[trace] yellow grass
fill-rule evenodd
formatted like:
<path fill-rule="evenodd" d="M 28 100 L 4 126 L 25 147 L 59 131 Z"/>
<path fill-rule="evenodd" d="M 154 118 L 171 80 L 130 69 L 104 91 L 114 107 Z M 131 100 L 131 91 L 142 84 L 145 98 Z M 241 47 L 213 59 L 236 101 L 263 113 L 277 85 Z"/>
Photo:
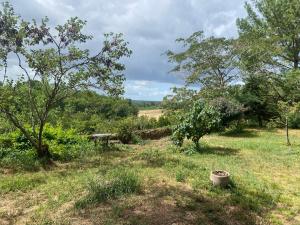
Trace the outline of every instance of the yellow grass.
<path fill-rule="evenodd" d="M 138 116 L 146 116 L 146 117 L 158 119 L 163 113 L 164 112 L 160 109 L 155 109 L 157 110 L 140 110 Z"/>

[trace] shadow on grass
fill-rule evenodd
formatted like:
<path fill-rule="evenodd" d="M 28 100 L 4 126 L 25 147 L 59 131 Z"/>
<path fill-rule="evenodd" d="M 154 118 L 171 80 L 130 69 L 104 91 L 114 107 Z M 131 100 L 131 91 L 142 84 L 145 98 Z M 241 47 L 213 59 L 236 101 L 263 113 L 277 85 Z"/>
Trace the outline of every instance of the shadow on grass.
<path fill-rule="evenodd" d="M 231 190 L 217 189 L 212 191 L 214 196 L 210 197 L 204 196 L 192 190 L 182 187 L 165 186 L 153 188 L 152 195 L 141 197 L 144 198 L 132 206 L 126 208 L 119 206 L 124 209 L 119 211 L 117 221 L 126 221 L 126 224 L 137 224 L 154 225 L 159 224 L 164 225 L 175 224 L 194 225 L 192 224 L 211 225 L 248 225 L 263 224 L 264 219 L 268 213 L 276 204 L 274 198 L 268 194 L 263 192 L 259 193 L 254 193 L 247 190 L 239 189 L 235 187 Z M 122 201 L 116 204 L 122 204 Z"/>
<path fill-rule="evenodd" d="M 133 160 L 140 160 L 144 162 L 145 167 L 161 167 L 167 164 L 171 164 L 175 166 L 179 164 L 180 160 L 176 158 L 171 155 L 166 154 L 166 152 L 161 151 L 157 149 L 148 149 L 140 153 L 133 158 Z"/>
<path fill-rule="evenodd" d="M 223 156 L 231 155 L 235 155 L 241 150 L 237 149 L 229 148 L 214 146 L 205 146 L 201 148 L 197 151 L 201 154 L 213 154 Z"/>
<path fill-rule="evenodd" d="M 187 155 L 200 154 L 210 154 L 222 156 L 223 156 L 235 155 L 241 150 L 232 148 L 217 146 L 211 146 L 206 143 L 203 143 L 198 147 L 191 143 L 192 144 L 188 144 L 181 148 L 180 151 Z"/>
<path fill-rule="evenodd" d="M 251 138 L 258 137 L 257 132 L 258 131 L 252 130 L 230 130 L 228 131 L 223 132 L 219 135 L 222 136 L 229 137 L 246 138 Z"/>

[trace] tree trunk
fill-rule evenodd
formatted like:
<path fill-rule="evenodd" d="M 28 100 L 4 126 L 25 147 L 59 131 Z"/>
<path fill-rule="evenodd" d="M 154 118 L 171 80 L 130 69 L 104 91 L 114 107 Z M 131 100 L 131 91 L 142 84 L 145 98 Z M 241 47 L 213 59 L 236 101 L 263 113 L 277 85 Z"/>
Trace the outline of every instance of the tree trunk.
<path fill-rule="evenodd" d="M 258 115 L 258 123 L 260 128 L 263 127 L 263 123 L 262 119 L 260 115 Z"/>
<path fill-rule="evenodd" d="M 200 138 L 193 138 L 193 141 L 195 145 L 197 151 L 200 151 L 200 146 L 199 142 Z"/>
<path fill-rule="evenodd" d="M 45 159 L 49 159 L 51 158 L 51 154 L 49 150 L 49 146 L 47 144 L 43 144 L 43 138 L 42 138 L 44 126 L 44 122 L 41 122 L 39 129 L 38 138 L 38 143 L 37 154 L 40 159 L 45 158 Z"/>
<path fill-rule="evenodd" d="M 290 146 L 291 144 L 289 138 L 289 127 L 288 118 L 286 115 L 286 125 L 285 123 L 286 127 L 286 137 L 287 145 Z"/>
<path fill-rule="evenodd" d="M 45 159 L 49 160 L 51 158 L 51 154 L 49 150 L 49 146 L 47 144 L 43 144 L 45 145 L 41 145 L 38 149 L 35 150 L 37 150 L 37 154 L 39 159 Z"/>
<path fill-rule="evenodd" d="M 299 67 L 299 62 L 300 61 L 296 60 L 294 62 L 294 69 L 298 69 Z"/>

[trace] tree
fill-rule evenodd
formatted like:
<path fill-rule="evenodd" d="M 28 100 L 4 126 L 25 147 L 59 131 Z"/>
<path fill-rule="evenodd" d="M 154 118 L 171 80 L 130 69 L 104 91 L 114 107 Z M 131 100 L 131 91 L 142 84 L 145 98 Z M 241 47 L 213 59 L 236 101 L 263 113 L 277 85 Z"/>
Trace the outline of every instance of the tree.
<path fill-rule="evenodd" d="M 161 105 L 164 109 L 171 110 L 187 110 L 194 100 L 195 100 L 197 92 L 196 90 L 189 89 L 185 87 L 179 88 L 175 87 L 171 89 L 173 93 L 164 97 L 162 102 Z"/>
<path fill-rule="evenodd" d="M 44 18 L 39 25 L 34 19 L 31 23 L 23 20 L 15 13 L 13 7 L 8 3 L 4 3 L 0 15 L 0 54 L 1 64 L 4 72 L 3 81 L 0 87 L 0 113 L 4 117 L 24 134 L 36 150 L 39 158 L 50 158 L 51 156 L 48 146 L 43 139 L 43 133 L 44 127 L 50 115 L 62 100 L 74 94 L 79 90 L 91 87 L 99 89 L 113 96 L 117 96 L 123 93 L 123 89 L 122 85 L 124 80 L 123 71 L 126 67 L 119 62 L 121 58 L 130 56 L 131 52 L 127 47 L 128 43 L 124 41 L 121 34 L 105 34 L 105 39 L 102 47 L 95 46 L 93 54 L 87 49 L 78 45 L 83 44 L 92 39 L 92 36 L 83 34 L 82 31 L 86 23 L 77 17 L 69 19 L 64 25 L 58 25 L 54 28 L 48 25 L 48 19 Z M 9 71 L 13 65 L 9 65 L 9 61 L 16 62 L 15 66 L 19 67 L 21 72 L 17 76 Z M 29 130 L 27 124 L 31 125 Z"/>
<path fill-rule="evenodd" d="M 242 51 L 241 55 L 245 66 L 252 71 L 261 72 L 274 74 L 275 73 L 279 74 L 283 71 L 294 69 L 299 69 L 300 37 L 300 2 L 297 0 L 254 0 L 252 5 L 246 2 L 247 17 L 242 19 L 238 19 L 237 23 Z"/>
<path fill-rule="evenodd" d="M 279 116 L 277 103 L 280 99 L 278 95 L 274 90 L 273 86 L 265 75 L 252 75 L 245 77 L 244 81 L 245 83 L 241 92 L 240 96 L 237 97 L 239 101 L 243 104 L 246 109 L 245 114 L 247 117 L 258 122 L 258 127 L 263 127 L 264 123 L 269 121 Z"/>
<path fill-rule="evenodd" d="M 179 146 L 182 146 L 183 142 L 185 138 L 190 139 L 193 141 L 197 149 L 199 149 L 199 139 L 205 135 L 210 133 L 218 128 L 221 121 L 220 113 L 211 106 L 207 104 L 201 100 L 197 100 L 194 104 L 191 110 L 184 115 L 180 118 L 180 122 L 175 128 L 172 137 L 174 143 Z"/>
<path fill-rule="evenodd" d="M 226 128 L 227 127 L 234 121 L 235 121 L 239 122 L 241 119 L 244 113 L 245 109 L 237 100 L 223 97 L 219 97 L 210 101 L 209 104 L 212 105 L 215 110 L 219 112 L 220 116 L 220 127 Z"/>
<path fill-rule="evenodd" d="M 240 19 L 237 22 L 239 33 L 239 44 L 241 63 L 241 68 L 245 73 L 247 77 L 251 76 L 257 78 L 265 76 L 269 86 L 273 95 L 273 102 L 281 101 L 278 107 L 279 109 L 278 114 L 281 115 L 283 111 L 288 113 L 287 107 L 293 107 L 295 99 L 294 98 L 300 87 L 299 82 L 292 82 L 298 79 L 290 79 L 290 74 L 299 74 L 300 46 L 300 2 L 296 0 L 287 1 L 283 0 L 254 0 L 252 5 L 247 2 L 245 6 L 248 14 L 246 18 Z M 286 115 L 286 129 L 288 138 L 288 121 Z M 280 108 L 285 108 L 285 110 L 280 110 Z"/>
<path fill-rule="evenodd" d="M 185 49 L 183 52 L 175 53 L 169 50 L 167 53 L 170 62 L 175 63 L 176 65 L 172 72 L 182 72 L 187 73 L 186 80 L 186 85 L 193 85 L 198 84 L 203 88 L 223 90 L 238 77 L 238 72 L 236 69 L 236 62 L 237 58 L 235 53 L 234 40 L 230 39 L 210 37 L 205 39 L 203 32 L 197 32 L 186 39 L 181 38 L 176 41 L 182 43 Z"/>

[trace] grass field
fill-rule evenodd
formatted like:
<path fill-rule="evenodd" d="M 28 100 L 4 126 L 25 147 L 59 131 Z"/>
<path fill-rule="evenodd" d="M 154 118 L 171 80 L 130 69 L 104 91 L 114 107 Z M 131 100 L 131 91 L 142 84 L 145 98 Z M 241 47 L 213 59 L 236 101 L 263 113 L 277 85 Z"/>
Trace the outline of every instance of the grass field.
<path fill-rule="evenodd" d="M 163 113 L 164 112 L 160 109 L 153 109 L 151 110 L 140 110 L 138 116 L 146 116 L 146 117 L 158 119 Z"/>
<path fill-rule="evenodd" d="M 202 143 L 203 149 L 201 153 L 182 153 L 172 146 L 168 139 L 148 142 L 143 145 L 120 146 L 120 151 L 100 152 L 72 162 L 63 164 L 57 164 L 50 169 L 33 172 L 2 170 L 0 178 L 0 224 L 116 224 L 156 225 L 161 224 L 191 225 L 195 224 L 208 225 L 223 225 L 280 224 L 295 225 L 300 224 L 300 150 L 300 131 L 291 130 L 291 139 L 293 143 L 292 148 L 285 146 L 284 131 L 247 130 L 241 133 L 232 133 L 216 134 L 205 137 Z M 212 169 L 224 169 L 232 173 L 232 183 L 228 189 L 212 188 L 209 179 L 209 174 Z M 189 142 L 184 148 L 188 149 Z"/>

